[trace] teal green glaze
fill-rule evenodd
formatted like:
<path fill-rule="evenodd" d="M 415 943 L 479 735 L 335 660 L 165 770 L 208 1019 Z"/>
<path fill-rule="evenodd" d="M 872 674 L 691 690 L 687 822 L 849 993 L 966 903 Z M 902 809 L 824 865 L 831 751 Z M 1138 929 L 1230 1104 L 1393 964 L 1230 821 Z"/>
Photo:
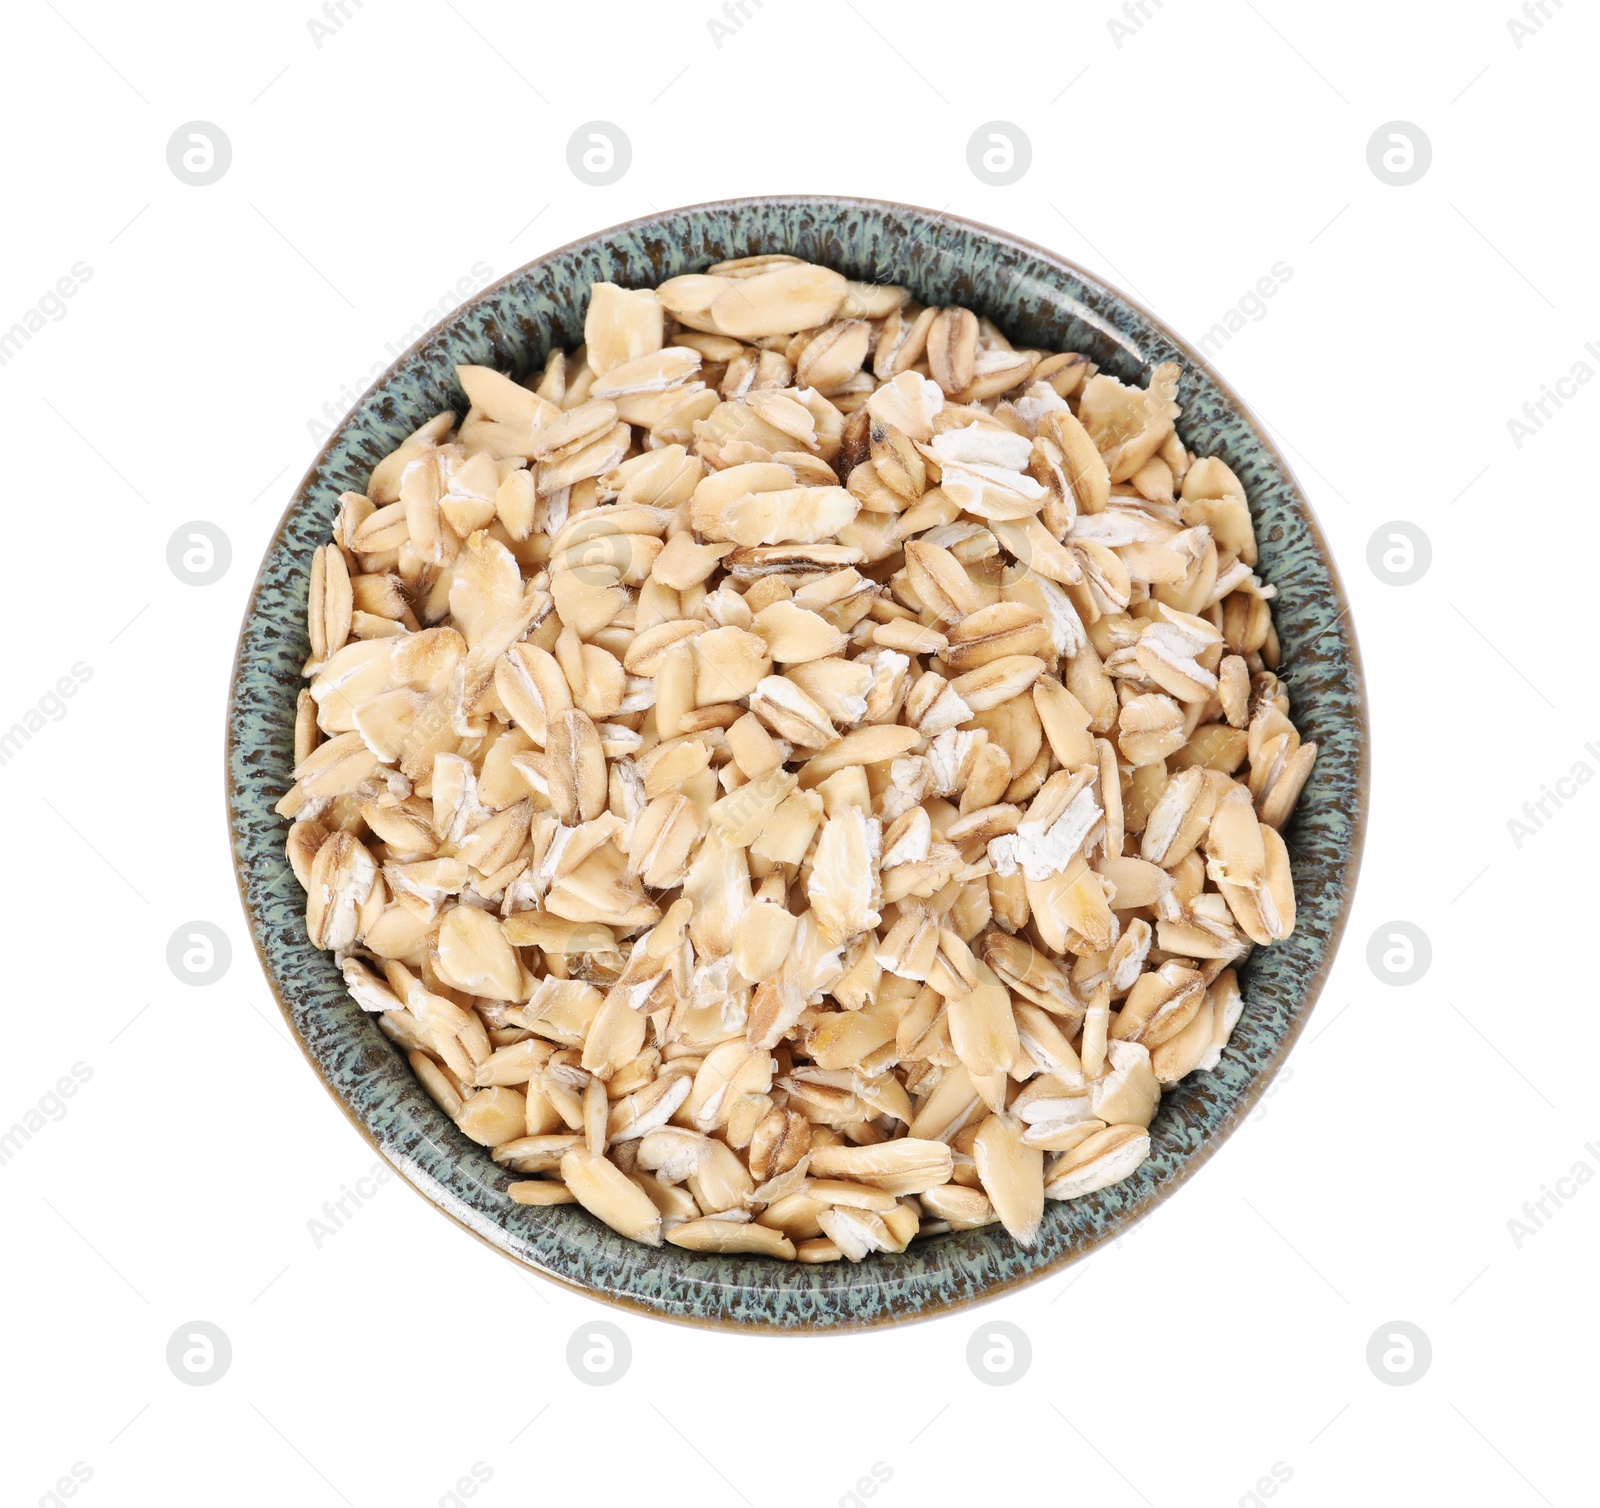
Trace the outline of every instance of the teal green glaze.
<path fill-rule="evenodd" d="M 703 205 L 633 222 L 547 255 L 487 290 L 422 338 L 361 399 L 297 489 L 263 563 L 242 629 L 228 715 L 228 805 L 241 894 L 263 965 L 289 1022 L 333 1094 L 372 1143 L 436 1206 L 513 1259 L 598 1297 L 669 1319 L 787 1332 L 858 1328 L 929 1316 L 1052 1273 L 1123 1231 L 1192 1173 L 1250 1110 L 1306 1021 L 1344 926 L 1357 871 L 1367 804 L 1367 734 L 1359 659 L 1348 611 L 1328 549 L 1290 471 L 1244 407 L 1197 355 L 1137 305 L 1061 258 L 998 232 L 919 209 L 859 200 L 786 197 Z M 453 367 L 467 361 L 525 374 L 555 345 L 578 345 L 591 280 L 643 287 L 730 256 L 792 252 L 863 279 L 906 284 L 927 304 L 967 306 L 992 318 L 1017 344 L 1084 352 L 1123 380 L 1146 380 L 1152 363 L 1171 358 L 1183 365 L 1181 430 L 1192 451 L 1222 456 L 1245 484 L 1260 541 L 1260 573 L 1278 588 L 1275 615 L 1296 722 L 1321 753 L 1286 836 L 1293 856 L 1299 922 L 1291 939 L 1254 955 L 1242 973 L 1246 1009 L 1217 1070 L 1191 1075 L 1161 1101 L 1150 1159 L 1123 1183 L 1075 1202 L 1049 1203 L 1037 1247 L 1025 1252 L 998 1227 L 932 1238 L 901 1254 L 818 1267 L 643 1247 L 618 1237 L 576 1206 L 532 1210 L 508 1202 L 509 1176 L 435 1108 L 371 1018 L 348 999 L 332 959 L 307 941 L 302 892 L 283 856 L 285 824 L 271 809 L 289 785 L 296 695 L 309 651 L 303 619 L 312 551 L 325 540 L 342 490 L 364 491 L 372 465 L 439 409 L 465 410 Z"/>

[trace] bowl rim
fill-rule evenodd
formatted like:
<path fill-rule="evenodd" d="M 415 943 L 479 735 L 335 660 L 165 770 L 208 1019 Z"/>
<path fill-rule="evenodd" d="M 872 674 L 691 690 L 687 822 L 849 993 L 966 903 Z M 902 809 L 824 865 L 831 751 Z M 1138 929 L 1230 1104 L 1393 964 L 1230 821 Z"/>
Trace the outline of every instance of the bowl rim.
<path fill-rule="evenodd" d="M 1144 1220 L 1190 1179 L 1238 1129 L 1281 1070 L 1323 991 L 1349 921 L 1362 864 L 1370 809 L 1372 758 L 1367 684 L 1350 599 L 1333 552 L 1306 492 L 1262 419 L 1193 344 L 1120 286 L 1054 250 L 983 222 L 902 201 L 857 195 L 791 193 L 732 197 L 664 208 L 590 232 L 544 251 L 465 298 L 420 335 L 368 384 L 333 427 L 294 489 L 264 549 L 244 607 L 230 667 L 224 710 L 223 799 L 235 882 L 247 930 L 263 976 L 295 1044 L 336 1106 L 372 1149 L 430 1207 L 523 1272 L 581 1296 L 653 1321 L 701 1330 L 800 1337 L 851 1334 L 931 1320 L 1014 1294 L 1092 1256 L 1102 1245 Z M 883 1309 L 867 1318 L 791 1325 L 713 1314 L 672 1313 L 629 1294 L 605 1291 L 528 1262 L 472 1226 L 425 1191 L 413 1171 L 396 1160 L 337 1089 L 295 1023 L 251 912 L 240 834 L 230 796 L 236 701 L 248 633 L 271 562 L 307 489 L 355 413 L 414 356 L 466 310 L 493 297 L 534 266 L 634 230 L 688 213 L 747 210 L 759 206 L 820 207 L 905 212 L 948 224 L 1062 267 L 1086 285 L 1099 287 L 1144 318 L 1207 378 L 1232 406 L 1292 489 L 1341 611 L 1335 620 L 1344 624 L 1356 748 L 1349 843 L 1340 872 L 1343 898 L 1327 934 L 1320 961 L 1271 1056 L 1255 1071 L 1228 1114 L 1183 1161 L 1173 1175 L 1110 1233 L 990 1284 L 979 1292 L 930 1302 L 909 1313 Z"/>

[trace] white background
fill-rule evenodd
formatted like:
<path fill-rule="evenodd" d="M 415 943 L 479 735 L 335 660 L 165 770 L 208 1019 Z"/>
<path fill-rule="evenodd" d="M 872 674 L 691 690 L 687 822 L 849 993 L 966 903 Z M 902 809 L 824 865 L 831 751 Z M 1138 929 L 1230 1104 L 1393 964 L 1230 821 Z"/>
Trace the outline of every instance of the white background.
<path fill-rule="evenodd" d="M 80 1465 L 76 1503 L 445 1505 L 477 1463 L 485 1508 L 565 1498 L 832 1508 L 881 1462 L 875 1505 L 985 1500 L 1150 1505 L 1274 1503 L 1592 1503 L 1593 1256 L 1600 1192 L 1587 1182 L 1519 1239 L 1507 1223 L 1580 1161 L 1600 1171 L 1591 905 L 1600 792 L 1587 785 L 1518 847 L 1506 822 L 1600 743 L 1593 674 L 1594 390 L 1586 385 L 1519 447 L 1506 424 L 1600 340 L 1593 276 L 1593 15 L 1559 3 L 1516 44 L 1500 4 L 1169 0 L 1113 39 L 1110 1 L 1026 8 L 768 0 L 717 45 L 709 0 L 599 8 L 370 0 L 316 45 L 308 0 L 234 6 L 17 0 L 6 18 L 7 233 L 0 244 L 0 330 L 82 260 L 93 275 L 0 370 L 8 433 L 9 628 L 0 727 L 22 718 L 77 661 L 93 676 L 0 771 L 11 838 L 1 1130 L 81 1062 L 93 1076 L 0 1170 L 5 1201 L 3 1500 L 31 1506 Z M 316 445 L 313 423 L 342 414 L 379 358 L 476 262 L 500 276 L 550 247 L 653 209 L 737 194 L 813 190 L 884 196 L 986 221 L 1077 258 L 1196 340 L 1280 260 L 1293 276 L 1215 359 L 1284 445 L 1335 549 L 1354 607 L 1371 697 L 1375 773 L 1365 866 L 1343 950 L 1300 1046 L 1253 1120 L 1155 1216 L 1078 1267 L 984 1309 L 864 1337 L 785 1340 L 700 1332 L 617 1313 L 521 1273 L 393 1180 L 319 1248 L 307 1223 L 374 1161 L 291 1043 L 251 952 L 230 870 L 222 788 L 223 707 L 235 635 L 256 563 Z M 634 1359 L 613 1387 L 580 1386 L 565 1363 L 568 1337 L 597 1318 L 621 1324 Z M 198 1319 L 227 1333 L 234 1360 L 215 1386 L 181 1387 L 164 1362 L 169 1335 Z M 1003 1318 L 1028 1333 L 1033 1365 L 1013 1386 L 982 1386 L 964 1359 L 974 1329 Z M 169 935 L 200 918 L 232 939 L 232 968 L 206 989 L 179 983 L 165 962 Z M 1018 184 L 992 188 L 967 168 L 968 136 L 994 118 L 1022 128 L 1034 158 Z M 632 139 L 631 170 L 602 189 L 568 171 L 567 138 L 598 115 Z M 194 519 L 228 535 L 233 565 L 215 586 L 185 585 L 166 566 L 168 537 Z M 234 154 L 220 182 L 195 188 L 168 170 L 168 137 L 194 119 L 220 126 Z M 1368 539 L 1394 519 L 1426 532 L 1433 565 L 1415 586 L 1386 586 L 1368 566 Z M 1433 1363 L 1411 1386 L 1385 1386 L 1366 1364 L 1369 1336 L 1400 1319 L 1427 1334 Z M 1432 968 L 1406 989 L 1376 979 L 1366 941 L 1397 918 L 1432 940 Z M 1432 140 L 1430 171 L 1400 188 L 1368 169 L 1368 137 L 1400 118 Z"/>

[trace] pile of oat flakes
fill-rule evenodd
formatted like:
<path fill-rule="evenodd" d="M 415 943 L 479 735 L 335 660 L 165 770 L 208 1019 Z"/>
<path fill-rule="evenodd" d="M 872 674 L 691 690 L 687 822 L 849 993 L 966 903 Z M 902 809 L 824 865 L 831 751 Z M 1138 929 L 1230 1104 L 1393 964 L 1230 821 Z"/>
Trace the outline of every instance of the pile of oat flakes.
<path fill-rule="evenodd" d="M 347 494 L 310 580 L 308 690 L 301 692 L 287 854 L 307 893 L 307 927 L 446 1113 L 517 1178 L 509 1197 L 532 1206 L 575 1201 L 634 1241 L 809 1261 L 902 1251 L 915 1236 L 1000 1222 L 1024 1246 L 1036 1241 L 1046 1198 L 1075 1199 L 1125 1177 L 1143 1161 L 1162 1088 L 1216 1063 L 1242 1008 L 1233 965 L 1294 927 L 1290 863 L 1281 834 L 1316 755 L 1291 724 L 1246 496 L 1226 464 L 1184 450 L 1173 364 L 1127 387 L 1080 354 L 1017 349 L 987 320 L 783 255 L 728 262 L 645 291 L 593 285 L 582 345 L 522 383 L 482 366 L 458 371 L 470 408 L 434 417 L 374 469 L 365 495 Z"/>

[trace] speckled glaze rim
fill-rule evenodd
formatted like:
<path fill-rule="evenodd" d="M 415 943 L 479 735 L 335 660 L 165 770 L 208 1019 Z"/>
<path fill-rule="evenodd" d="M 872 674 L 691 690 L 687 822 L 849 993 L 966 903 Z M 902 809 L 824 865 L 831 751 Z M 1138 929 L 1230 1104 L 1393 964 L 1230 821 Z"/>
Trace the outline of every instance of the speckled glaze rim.
<path fill-rule="evenodd" d="M 296 1041 L 351 1125 L 433 1205 L 494 1250 L 567 1288 L 653 1318 L 757 1333 L 818 1334 L 912 1322 L 998 1296 L 1050 1275 L 1122 1233 L 1200 1168 L 1255 1105 L 1300 1033 L 1328 974 L 1353 901 L 1368 815 L 1369 739 L 1360 652 L 1332 553 L 1286 462 L 1243 402 L 1191 347 L 1140 304 L 1057 254 L 975 222 L 889 201 L 800 195 L 710 202 L 642 217 L 553 250 L 483 290 L 428 331 L 370 387 L 322 448 L 281 517 L 245 609 L 228 698 L 225 793 L 239 895 L 263 971 Z M 269 810 L 285 787 L 300 665 L 308 653 L 303 622 L 308 549 L 326 537 L 334 499 L 425 416 L 455 400 L 437 391 L 454 360 L 532 363 L 541 338 L 574 344 L 571 306 L 539 291 L 564 273 L 579 282 L 606 275 L 636 287 L 728 257 L 782 249 L 830 263 L 858 277 L 911 283 L 926 302 L 959 302 L 989 314 L 1019 342 L 1083 350 L 1126 381 L 1166 358 L 1184 364 L 1182 436 L 1198 453 L 1222 455 L 1244 482 L 1261 541 L 1261 572 L 1281 593 L 1275 609 L 1296 721 L 1321 752 L 1287 836 L 1294 857 L 1299 924 L 1291 940 L 1253 955 L 1243 977 L 1247 1008 L 1216 1071 L 1192 1075 L 1165 1097 L 1153 1127 L 1153 1156 L 1129 1180 L 1082 1200 L 1049 1204 L 1038 1245 L 1024 1252 L 998 1227 L 937 1237 L 896 1255 L 818 1267 L 642 1247 L 616 1236 L 575 1205 L 543 1210 L 512 1205 L 502 1192 L 511 1177 L 458 1131 L 418 1086 L 402 1056 L 347 997 L 330 957 L 312 948 L 303 928 L 303 895 L 282 855 L 283 823 Z M 514 300 L 522 312 L 510 332 L 500 318 Z"/>

